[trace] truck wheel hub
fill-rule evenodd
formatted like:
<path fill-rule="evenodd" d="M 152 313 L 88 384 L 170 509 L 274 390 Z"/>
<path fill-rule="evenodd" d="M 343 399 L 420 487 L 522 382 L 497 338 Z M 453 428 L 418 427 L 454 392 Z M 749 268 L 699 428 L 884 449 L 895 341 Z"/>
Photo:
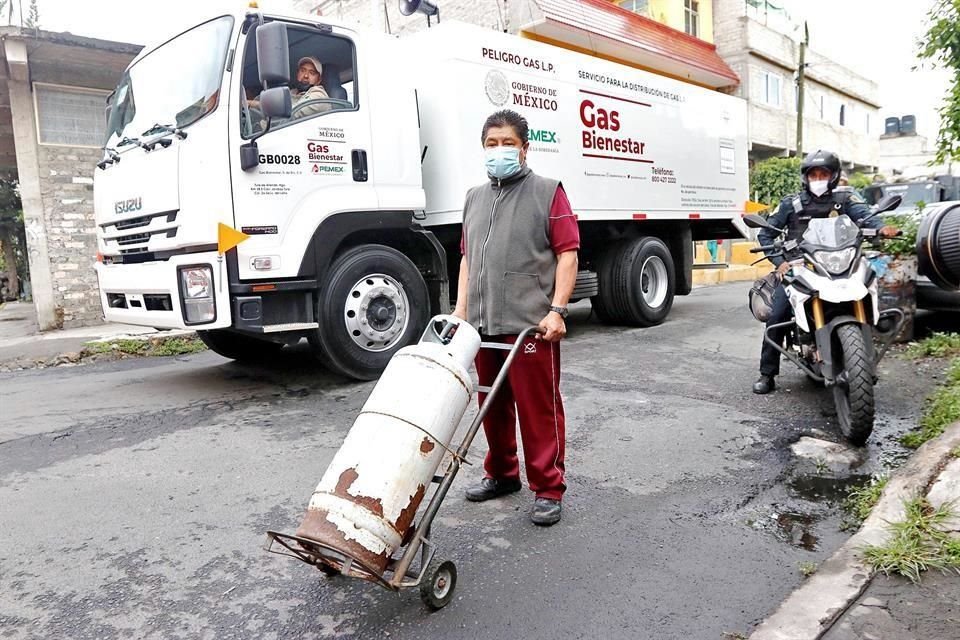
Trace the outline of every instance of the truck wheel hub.
<path fill-rule="evenodd" d="M 405 290 L 394 278 L 383 274 L 371 274 L 356 282 L 350 290 L 345 302 L 344 317 L 346 328 L 352 340 L 363 349 L 376 352 L 388 350 L 402 337 L 407 327 L 409 318 L 408 308 L 409 304 Z"/>

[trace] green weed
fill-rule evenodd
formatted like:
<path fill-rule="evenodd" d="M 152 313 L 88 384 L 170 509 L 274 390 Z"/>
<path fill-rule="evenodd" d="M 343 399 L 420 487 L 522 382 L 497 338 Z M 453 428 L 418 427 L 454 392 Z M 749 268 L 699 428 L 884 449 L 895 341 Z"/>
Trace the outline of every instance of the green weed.
<path fill-rule="evenodd" d="M 889 524 L 891 538 L 887 544 L 880 546 L 869 545 L 862 550 L 864 558 L 873 568 L 888 575 L 895 574 L 903 575 L 917 584 L 923 572 L 934 568 L 945 572 L 953 570 L 960 572 L 960 541 L 951 538 L 949 532 L 945 530 L 945 523 L 954 516 L 951 504 L 934 508 L 924 496 L 905 502 L 905 521 Z"/>

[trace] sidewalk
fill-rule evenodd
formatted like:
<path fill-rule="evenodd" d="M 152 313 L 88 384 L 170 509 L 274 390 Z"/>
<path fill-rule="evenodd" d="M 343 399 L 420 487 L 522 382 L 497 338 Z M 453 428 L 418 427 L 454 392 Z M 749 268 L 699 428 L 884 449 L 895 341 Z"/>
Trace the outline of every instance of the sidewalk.
<path fill-rule="evenodd" d="M 32 303 L 18 302 L 11 302 L 0 305 L 0 369 L 13 369 L 35 365 L 39 361 L 48 361 L 62 354 L 79 353 L 85 343 L 97 340 L 156 334 L 157 330 L 146 327 L 118 324 L 102 324 L 94 326 L 51 331 L 40 334 L 36 320 L 35 309 Z"/>
<path fill-rule="evenodd" d="M 884 545 L 889 539 L 888 523 L 904 521 L 904 501 L 924 494 L 934 508 L 951 504 L 955 513 L 960 512 L 960 458 L 955 454 L 960 448 L 960 423 L 955 423 L 939 437 L 923 445 L 908 462 L 891 477 L 877 505 L 859 532 L 852 537 L 805 582 L 786 599 L 777 610 L 754 630 L 750 640 L 948 640 L 960 638 L 960 574 L 953 572 L 945 574 L 932 570 L 921 573 L 921 584 L 915 585 L 905 578 L 878 575 L 861 560 L 860 550 L 866 545 Z M 960 538 L 960 516 L 946 526 L 956 537 Z"/>

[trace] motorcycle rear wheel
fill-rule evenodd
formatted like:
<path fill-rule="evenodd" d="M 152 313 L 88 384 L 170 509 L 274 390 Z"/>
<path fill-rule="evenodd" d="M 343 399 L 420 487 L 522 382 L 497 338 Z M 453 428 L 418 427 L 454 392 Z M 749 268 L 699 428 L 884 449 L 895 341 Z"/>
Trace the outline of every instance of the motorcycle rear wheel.
<path fill-rule="evenodd" d="M 839 348 L 836 354 L 836 360 L 846 374 L 847 384 L 833 386 L 834 400 L 841 432 L 850 443 L 858 447 L 865 445 L 873 430 L 875 413 L 874 380 L 872 362 L 868 357 L 862 329 L 859 325 L 847 324 L 837 328 L 836 334 Z"/>

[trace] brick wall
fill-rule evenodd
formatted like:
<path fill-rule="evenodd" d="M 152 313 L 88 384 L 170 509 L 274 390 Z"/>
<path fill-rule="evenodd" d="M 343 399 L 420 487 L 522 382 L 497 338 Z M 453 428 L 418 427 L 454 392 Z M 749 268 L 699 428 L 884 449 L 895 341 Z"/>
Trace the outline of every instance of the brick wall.
<path fill-rule="evenodd" d="M 102 156 L 98 149 L 57 146 L 39 146 L 38 151 L 39 178 L 48 240 L 48 251 L 53 281 L 54 302 L 65 328 L 95 324 L 102 321 L 96 276 L 93 267 L 97 250 L 93 206 L 93 169 Z"/>

